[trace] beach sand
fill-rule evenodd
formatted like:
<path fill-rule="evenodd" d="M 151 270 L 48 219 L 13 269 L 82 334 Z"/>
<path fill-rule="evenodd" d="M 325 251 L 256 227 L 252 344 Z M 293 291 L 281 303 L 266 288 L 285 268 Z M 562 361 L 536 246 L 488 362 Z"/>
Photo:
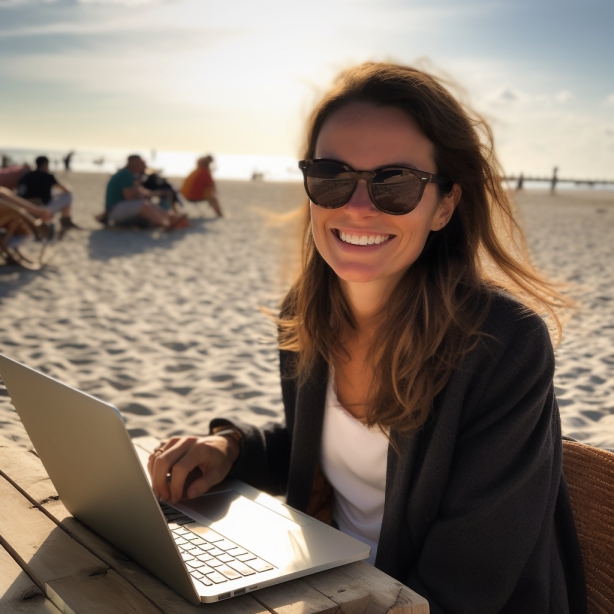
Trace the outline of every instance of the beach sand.
<path fill-rule="evenodd" d="M 14 267 L 0 267 L 0 352 L 111 403 L 120 410 L 132 437 L 147 434 L 160 438 L 184 434 L 206 434 L 212 417 L 234 417 L 259 425 L 281 416 L 282 408 L 274 324 L 259 310 L 260 306 L 275 308 L 285 288 L 292 263 L 289 251 L 298 241 L 293 228 L 273 223 L 262 212 L 284 213 L 294 209 L 304 200 L 302 185 L 258 182 L 218 182 L 220 201 L 229 218 L 217 220 L 208 205 L 187 207 L 194 224 L 190 229 L 172 232 L 102 230 L 92 217 L 101 210 L 107 176 L 71 173 L 64 178 L 74 186 L 74 220 L 85 230 L 73 231 L 55 246 L 51 263 L 42 271 L 32 272 Z M 614 191 L 561 192 L 556 197 L 532 191 L 518 197 L 534 259 L 542 269 L 579 286 L 582 308 L 566 326 L 563 342 L 556 351 L 557 364 L 555 380 L 565 434 L 598 446 L 614 449 L 614 269 L 612 259 L 614 228 Z M 0 388 L 0 434 L 27 447 L 30 443 L 4 389 Z"/>

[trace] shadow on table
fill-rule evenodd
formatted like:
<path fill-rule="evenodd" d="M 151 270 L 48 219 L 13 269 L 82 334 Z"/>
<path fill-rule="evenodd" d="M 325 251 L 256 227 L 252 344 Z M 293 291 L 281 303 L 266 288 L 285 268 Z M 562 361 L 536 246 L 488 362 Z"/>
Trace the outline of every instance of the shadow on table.
<path fill-rule="evenodd" d="M 188 228 L 166 232 L 159 228 L 143 230 L 121 229 L 102 229 L 92 231 L 89 238 L 88 250 L 90 258 L 94 260 L 106 261 L 116 257 L 132 256 L 147 252 L 154 248 L 171 248 L 179 241 L 183 240 L 187 234 L 204 234 L 208 232 L 207 224 L 215 220 L 205 218 L 190 219 L 192 226 Z"/>

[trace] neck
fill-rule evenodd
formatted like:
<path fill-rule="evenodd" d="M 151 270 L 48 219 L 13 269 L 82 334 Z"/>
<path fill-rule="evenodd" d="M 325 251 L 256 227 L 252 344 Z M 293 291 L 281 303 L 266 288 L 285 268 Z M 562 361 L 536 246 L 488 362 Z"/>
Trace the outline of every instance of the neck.
<path fill-rule="evenodd" d="M 377 282 L 357 283 L 340 280 L 342 289 L 350 306 L 358 328 L 359 335 L 365 334 L 369 335 L 374 332 L 379 323 L 379 319 L 382 308 L 385 304 L 392 289 L 387 283 Z"/>

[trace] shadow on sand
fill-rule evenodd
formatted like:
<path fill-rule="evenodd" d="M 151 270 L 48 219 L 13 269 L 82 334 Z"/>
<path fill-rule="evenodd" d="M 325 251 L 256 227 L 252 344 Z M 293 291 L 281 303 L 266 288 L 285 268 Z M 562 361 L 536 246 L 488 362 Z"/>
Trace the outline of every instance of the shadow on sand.
<path fill-rule="evenodd" d="M 88 251 L 90 259 L 101 261 L 106 261 L 116 257 L 128 257 L 144 253 L 154 248 L 171 248 L 177 241 L 181 240 L 188 234 L 203 234 L 208 232 L 207 225 L 213 219 L 201 218 L 192 219 L 190 228 L 167 232 L 157 228 L 148 230 L 114 229 L 102 229 L 92 231 L 89 238 Z"/>

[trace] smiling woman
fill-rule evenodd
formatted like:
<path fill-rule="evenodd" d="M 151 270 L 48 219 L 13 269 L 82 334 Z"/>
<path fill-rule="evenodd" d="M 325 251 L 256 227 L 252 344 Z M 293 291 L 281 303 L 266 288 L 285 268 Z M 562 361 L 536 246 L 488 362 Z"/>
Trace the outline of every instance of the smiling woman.
<path fill-rule="evenodd" d="M 487 125 L 461 106 L 435 78 L 415 69 L 387 64 L 366 64 L 344 73 L 312 115 L 302 168 L 310 213 L 301 274 L 284 299 L 279 320 L 282 387 L 286 421 L 259 429 L 221 419 L 211 422 L 212 437 L 171 440 L 153 461 L 154 486 L 165 496 L 181 492 L 184 474 L 198 465 L 204 475 L 191 488 L 190 497 L 204 491 L 228 473 L 274 494 L 286 494 L 288 504 L 321 519 L 372 546 L 372 563 L 427 598 L 432 614 L 459 612 L 561 614 L 586 611 L 581 558 L 562 467 L 560 421 L 553 385 L 554 359 L 548 328 L 538 313 L 548 313 L 555 334 L 560 332 L 557 309 L 570 303 L 533 269 L 500 179 Z M 170 492 L 165 480 L 168 468 L 173 467 Z"/>

